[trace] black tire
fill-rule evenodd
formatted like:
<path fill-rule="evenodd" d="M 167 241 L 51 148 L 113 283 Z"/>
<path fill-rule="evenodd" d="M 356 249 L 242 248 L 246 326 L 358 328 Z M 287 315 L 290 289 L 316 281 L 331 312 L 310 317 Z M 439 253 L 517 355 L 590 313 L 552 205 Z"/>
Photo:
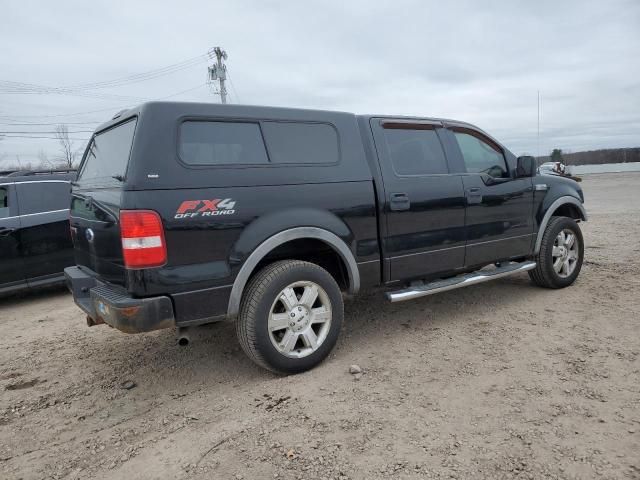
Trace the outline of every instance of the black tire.
<path fill-rule="evenodd" d="M 257 364 L 273 372 L 281 374 L 290 374 L 302 372 L 311 369 L 323 361 L 335 346 L 342 324 L 344 314 L 342 294 L 338 285 L 334 279 L 326 270 L 312 263 L 295 260 L 285 260 L 273 263 L 260 270 L 250 281 L 243 294 L 236 330 L 239 341 L 244 352 Z M 290 358 L 279 351 L 273 344 L 269 333 L 268 322 L 272 307 L 281 292 L 289 285 L 302 281 L 313 282 L 322 288 L 328 297 L 331 309 L 331 319 L 326 336 L 315 351 L 302 358 Z"/>
<path fill-rule="evenodd" d="M 573 283 L 579 275 L 583 261 L 584 255 L 584 245 L 582 233 L 578 225 L 573 219 L 566 217 L 552 217 L 543 234 L 540 251 L 535 258 L 537 264 L 536 268 L 528 272 L 531 279 L 535 284 L 542 287 L 555 289 L 567 287 Z M 560 276 L 554 268 L 552 255 L 555 239 L 563 230 L 569 230 L 576 236 L 578 256 L 573 272 L 569 275 L 565 277 Z"/>

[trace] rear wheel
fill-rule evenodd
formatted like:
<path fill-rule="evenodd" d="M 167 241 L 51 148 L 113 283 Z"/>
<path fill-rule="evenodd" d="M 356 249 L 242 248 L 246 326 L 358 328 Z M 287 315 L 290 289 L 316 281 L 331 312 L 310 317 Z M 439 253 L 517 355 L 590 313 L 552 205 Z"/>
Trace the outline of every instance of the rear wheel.
<path fill-rule="evenodd" d="M 294 260 L 274 262 L 260 271 L 252 278 L 243 295 L 237 326 L 237 334 L 242 348 L 252 360 L 261 366 L 277 373 L 298 373 L 312 368 L 321 362 L 330 352 L 334 346 L 341 328 L 343 316 L 343 304 L 341 292 L 336 282 L 328 272 L 315 264 Z"/>
<path fill-rule="evenodd" d="M 536 258 L 537 265 L 535 269 L 529 271 L 530 277 L 537 285 L 548 288 L 561 288 L 571 285 L 577 277 L 581 269 L 584 253 L 584 246 L 582 234 L 578 225 L 573 219 L 565 217 L 552 217 L 543 234 L 540 250 Z"/>

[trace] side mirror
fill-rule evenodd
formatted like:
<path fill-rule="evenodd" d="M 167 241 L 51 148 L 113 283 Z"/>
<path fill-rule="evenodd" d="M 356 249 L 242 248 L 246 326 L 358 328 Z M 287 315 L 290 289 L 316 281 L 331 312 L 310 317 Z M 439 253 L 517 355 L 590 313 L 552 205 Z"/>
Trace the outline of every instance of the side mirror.
<path fill-rule="evenodd" d="M 517 162 L 516 173 L 517 177 L 532 177 L 536 175 L 537 168 L 537 164 L 536 159 L 532 156 L 522 156 L 517 158 Z"/>

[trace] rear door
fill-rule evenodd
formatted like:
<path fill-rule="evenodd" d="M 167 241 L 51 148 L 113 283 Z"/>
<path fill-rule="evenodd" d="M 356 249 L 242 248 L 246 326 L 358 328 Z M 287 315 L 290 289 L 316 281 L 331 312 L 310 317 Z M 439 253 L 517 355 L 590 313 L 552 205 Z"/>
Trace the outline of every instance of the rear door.
<path fill-rule="evenodd" d="M 123 285 L 126 284 L 119 225 L 118 221 L 122 197 L 122 188 L 131 151 L 136 123 L 136 119 L 132 118 L 95 135 L 86 151 L 72 194 L 70 222 L 75 254 L 75 260 L 78 265 L 85 267 L 105 281 Z"/>
<path fill-rule="evenodd" d="M 20 254 L 19 241 L 20 219 L 18 212 L 17 199 L 15 195 L 15 188 L 13 183 L 2 183 L 0 186 L 0 292 L 22 286 L 26 285 L 24 274 L 23 260 Z"/>
<path fill-rule="evenodd" d="M 439 134 L 442 127 L 440 123 L 427 121 L 413 121 L 373 118 L 371 123 L 383 178 L 385 194 L 384 219 L 387 229 L 387 236 L 383 240 L 385 259 L 388 263 L 389 281 L 403 280 L 423 277 L 462 268 L 464 263 L 465 239 L 465 212 L 463 183 L 460 175 L 451 174 Z"/>
<path fill-rule="evenodd" d="M 464 127 L 452 127 L 448 130 L 455 140 L 451 143 L 456 147 L 456 153 L 461 156 L 463 167 L 467 173 L 462 177 L 467 202 L 466 217 L 467 244 L 466 248 L 465 267 L 472 267 L 523 256 L 530 254 L 533 229 L 533 191 L 531 178 L 515 178 L 506 161 L 504 149 L 490 138 L 476 130 Z"/>
<path fill-rule="evenodd" d="M 62 180 L 44 180 L 15 183 L 19 206 L 19 212 L 21 220 L 20 237 L 20 248 L 24 263 L 24 274 L 30 286 L 36 286 L 41 283 L 45 283 L 53 278 L 62 276 L 64 268 L 73 264 L 73 254 L 69 228 L 70 181 Z"/>

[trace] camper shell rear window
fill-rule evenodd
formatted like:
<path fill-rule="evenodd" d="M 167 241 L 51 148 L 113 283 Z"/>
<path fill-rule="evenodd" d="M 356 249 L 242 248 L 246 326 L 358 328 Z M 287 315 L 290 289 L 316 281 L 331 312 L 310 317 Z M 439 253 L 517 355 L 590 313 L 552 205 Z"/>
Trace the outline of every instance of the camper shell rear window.
<path fill-rule="evenodd" d="M 137 119 L 135 117 L 127 121 L 95 135 L 92 139 L 87 150 L 78 176 L 77 183 L 103 184 L 107 186 L 123 182 L 125 176 L 133 142 Z"/>

